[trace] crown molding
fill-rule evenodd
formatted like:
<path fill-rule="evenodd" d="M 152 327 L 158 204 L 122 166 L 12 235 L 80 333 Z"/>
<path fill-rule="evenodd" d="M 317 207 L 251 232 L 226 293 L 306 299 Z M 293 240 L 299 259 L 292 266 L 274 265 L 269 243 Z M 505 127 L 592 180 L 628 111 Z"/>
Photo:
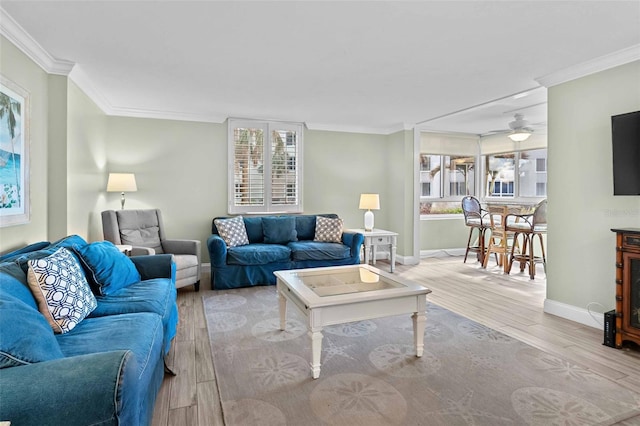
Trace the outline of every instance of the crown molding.
<path fill-rule="evenodd" d="M 640 60 L 640 45 L 635 45 L 624 49 L 563 69 L 535 79 L 539 84 L 546 87 L 550 87 L 573 80 L 598 72 L 636 61 Z"/>
<path fill-rule="evenodd" d="M 182 112 L 168 111 L 163 111 L 142 109 L 121 107 L 112 107 L 111 112 L 107 115 L 116 116 L 138 118 L 170 120 L 198 122 L 221 124 L 225 122 L 227 118 L 227 116 L 203 114 L 195 114 Z"/>
<path fill-rule="evenodd" d="M 388 135 L 402 131 L 413 129 L 414 125 L 407 123 L 401 123 L 387 127 L 381 128 L 374 127 L 356 126 L 323 123 L 305 122 L 307 129 L 312 130 L 337 132 L 354 133 L 369 134 Z"/>
<path fill-rule="evenodd" d="M 22 28 L 1 6 L 0 9 L 0 34 L 6 38 L 44 70 L 46 73 L 68 76 L 74 67 L 75 63 L 70 61 L 57 59 L 52 56 Z"/>

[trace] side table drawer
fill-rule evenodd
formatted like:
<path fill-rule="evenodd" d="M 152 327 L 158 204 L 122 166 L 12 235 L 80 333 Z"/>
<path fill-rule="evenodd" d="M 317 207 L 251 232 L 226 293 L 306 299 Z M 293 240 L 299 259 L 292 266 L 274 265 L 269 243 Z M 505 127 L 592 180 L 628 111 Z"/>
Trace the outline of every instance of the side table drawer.
<path fill-rule="evenodd" d="M 375 236 L 377 237 L 372 237 L 371 240 L 372 245 L 387 245 L 391 244 L 391 236 Z"/>

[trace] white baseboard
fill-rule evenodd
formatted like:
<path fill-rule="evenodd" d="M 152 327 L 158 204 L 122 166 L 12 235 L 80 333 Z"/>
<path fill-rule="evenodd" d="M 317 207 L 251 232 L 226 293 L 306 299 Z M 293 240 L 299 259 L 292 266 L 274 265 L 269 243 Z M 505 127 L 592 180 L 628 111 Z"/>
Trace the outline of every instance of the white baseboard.
<path fill-rule="evenodd" d="M 581 308 L 571 305 L 549 299 L 545 299 L 543 308 L 544 312 L 564 318 L 585 325 L 595 328 L 603 329 L 604 325 L 604 313 L 592 312 L 587 309 Z"/>
<path fill-rule="evenodd" d="M 450 249 L 426 250 L 420 250 L 420 258 L 442 257 L 455 256 L 464 256 L 466 249 L 464 248 L 454 248 Z"/>

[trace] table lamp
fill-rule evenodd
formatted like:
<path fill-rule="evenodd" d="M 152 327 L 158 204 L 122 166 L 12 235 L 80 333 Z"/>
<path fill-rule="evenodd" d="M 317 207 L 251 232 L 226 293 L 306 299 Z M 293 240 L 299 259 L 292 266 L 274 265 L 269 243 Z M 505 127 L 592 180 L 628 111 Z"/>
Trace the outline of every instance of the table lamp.
<path fill-rule="evenodd" d="M 360 199 L 359 205 L 359 209 L 363 209 L 367 210 L 364 214 L 364 227 L 365 231 L 372 231 L 374 227 L 374 213 L 370 210 L 376 210 L 380 209 L 379 194 L 361 194 Z"/>
<path fill-rule="evenodd" d="M 134 173 L 109 173 L 107 188 L 107 192 L 121 192 L 121 209 L 124 209 L 125 201 L 125 192 L 133 192 L 137 191 L 137 187 Z"/>

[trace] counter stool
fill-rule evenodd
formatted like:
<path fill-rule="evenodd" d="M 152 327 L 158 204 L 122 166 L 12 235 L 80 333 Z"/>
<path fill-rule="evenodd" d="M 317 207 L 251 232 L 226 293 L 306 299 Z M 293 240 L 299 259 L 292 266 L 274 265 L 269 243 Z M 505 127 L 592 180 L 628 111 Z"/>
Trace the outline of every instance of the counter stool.
<path fill-rule="evenodd" d="M 535 275 L 535 267 L 536 263 L 542 263 L 546 271 L 546 258 L 543 237 L 547 231 L 547 220 L 546 216 L 547 204 L 546 198 L 536 206 L 532 215 L 509 215 L 515 216 L 517 220 L 509 223 L 506 227 L 507 231 L 513 232 L 515 241 L 521 234 L 523 237 L 523 241 L 521 253 L 516 253 L 512 247 L 509 259 L 509 263 L 507 273 L 509 273 L 514 262 L 520 262 L 520 271 L 523 272 L 526 265 L 528 264 L 530 279 L 534 279 Z M 540 256 L 536 256 L 534 250 L 534 243 L 537 235 L 540 246 Z"/>
<path fill-rule="evenodd" d="M 467 257 L 470 250 L 477 253 L 478 260 L 482 263 L 484 259 L 484 253 L 485 249 L 484 245 L 485 235 L 485 230 L 488 229 L 489 225 L 487 217 L 487 211 L 481 208 L 479 200 L 472 196 L 466 196 L 462 199 L 461 204 L 464 215 L 465 225 L 469 227 L 469 235 L 463 263 L 466 263 Z M 477 230 L 477 244 L 472 245 L 472 241 L 474 230 Z"/>

